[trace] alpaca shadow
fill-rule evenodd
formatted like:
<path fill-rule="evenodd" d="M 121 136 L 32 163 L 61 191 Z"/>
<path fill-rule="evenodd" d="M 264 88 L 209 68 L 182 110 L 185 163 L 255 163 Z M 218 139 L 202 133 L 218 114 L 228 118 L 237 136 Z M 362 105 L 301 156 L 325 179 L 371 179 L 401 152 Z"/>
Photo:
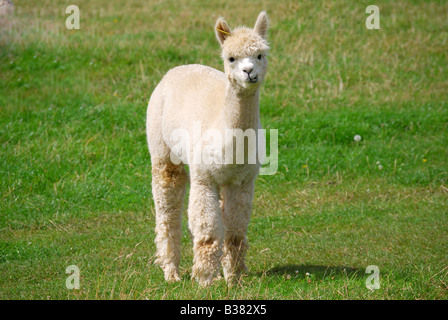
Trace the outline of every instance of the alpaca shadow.
<path fill-rule="evenodd" d="M 266 271 L 256 273 L 259 276 L 294 276 L 304 277 L 308 274 L 312 275 L 318 279 L 323 279 L 328 277 L 343 278 L 354 278 L 365 275 L 365 270 L 355 268 L 346 266 L 334 266 L 312 265 L 304 265 L 288 264 L 274 267 Z"/>

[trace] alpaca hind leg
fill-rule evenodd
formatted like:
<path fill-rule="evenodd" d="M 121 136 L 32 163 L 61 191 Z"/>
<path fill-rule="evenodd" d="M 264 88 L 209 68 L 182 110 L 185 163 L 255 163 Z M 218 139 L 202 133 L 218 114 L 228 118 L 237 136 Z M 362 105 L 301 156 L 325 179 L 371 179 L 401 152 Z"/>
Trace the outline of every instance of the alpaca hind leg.
<path fill-rule="evenodd" d="M 156 263 L 160 265 L 164 272 L 165 280 L 170 281 L 176 281 L 180 280 L 178 268 L 180 261 L 181 237 L 182 232 L 181 223 L 181 219 L 185 189 L 188 178 L 183 165 L 175 165 L 170 162 L 155 161 L 152 165 L 152 190 L 155 204 L 156 218 L 156 236 L 155 241 L 157 249 L 157 256 Z"/>

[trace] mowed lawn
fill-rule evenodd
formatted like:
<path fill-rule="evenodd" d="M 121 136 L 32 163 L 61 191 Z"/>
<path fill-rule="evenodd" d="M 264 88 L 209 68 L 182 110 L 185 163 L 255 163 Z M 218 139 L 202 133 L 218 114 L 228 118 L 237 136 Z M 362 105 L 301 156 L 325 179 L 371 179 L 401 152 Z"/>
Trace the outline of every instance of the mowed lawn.
<path fill-rule="evenodd" d="M 271 1 L 121 1 L 115 0 L 79 1 L 16 1 L 15 18 L 0 21 L 0 299 L 448 299 L 448 4 L 444 1 Z M 212 28 L 218 16 L 223 15 L 231 26 L 253 25 L 260 10 L 266 10 L 271 18 L 269 71 L 260 96 L 261 120 L 266 129 L 278 129 L 278 169 L 275 175 L 259 176 L 248 234 L 250 246 L 247 257 L 249 271 L 238 285 L 229 288 L 222 279 L 204 290 L 191 280 L 192 246 L 185 217 L 180 283 L 166 284 L 161 269 L 154 264 L 154 210 L 151 192 L 151 164 L 145 137 L 146 106 L 153 89 L 167 71 L 178 64 L 201 63 L 222 70 L 219 47 Z M 65 8 L 71 3 L 80 7 L 80 30 L 67 30 Z M 368 30 L 365 25 L 367 5 L 376 4 L 380 7 L 380 30 Z M 66 288 L 66 267 L 74 265 L 80 269 L 80 289 Z M 379 290 L 368 290 L 366 268 L 371 265 L 379 267 Z"/>

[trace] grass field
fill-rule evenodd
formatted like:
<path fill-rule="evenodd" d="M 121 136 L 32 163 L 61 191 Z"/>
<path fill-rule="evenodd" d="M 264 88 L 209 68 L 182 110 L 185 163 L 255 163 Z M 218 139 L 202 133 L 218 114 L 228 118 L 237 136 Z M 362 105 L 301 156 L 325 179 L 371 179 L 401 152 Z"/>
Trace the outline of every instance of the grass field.
<path fill-rule="evenodd" d="M 200 1 L 105 0 L 91 1 L 43 1 L 17 0 L 15 18 L 1 21 L 0 51 L 0 299 L 448 299 L 448 3 L 444 1 L 383 1 L 376 3 L 380 8 L 380 30 L 368 30 L 365 25 L 367 1 Z M 153 89 L 166 71 L 179 64 L 202 63 L 222 70 L 218 46 L 212 27 L 220 14 L 232 25 L 253 25 L 260 10 L 266 10 L 271 18 L 269 71 L 261 93 L 262 126 L 279 131 L 279 166 L 276 175 L 259 177 L 249 231 L 248 272 L 239 285 L 228 288 L 223 280 L 204 290 L 191 280 L 192 245 L 184 219 L 181 271 L 182 281 L 172 284 L 165 283 L 161 269 L 154 264 L 154 213 L 151 191 L 151 164 L 145 137 L 146 106 Z M 65 29 L 65 7 L 76 3 L 80 9 L 80 30 Z M 380 289 L 372 291 L 366 288 L 366 269 L 370 264 L 380 268 Z M 66 289 L 67 266 L 78 265 L 81 277 L 79 290 Z M 355 142 L 353 136 L 360 135 L 363 140 Z"/>

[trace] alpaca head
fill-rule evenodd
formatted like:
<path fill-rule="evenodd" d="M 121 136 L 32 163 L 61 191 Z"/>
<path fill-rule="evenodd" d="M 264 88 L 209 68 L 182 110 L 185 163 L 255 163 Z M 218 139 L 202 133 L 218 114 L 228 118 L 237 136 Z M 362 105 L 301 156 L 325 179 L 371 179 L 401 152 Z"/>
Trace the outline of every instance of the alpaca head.
<path fill-rule="evenodd" d="M 230 83 L 238 89 L 251 92 L 255 91 L 259 86 L 264 78 L 267 70 L 267 54 L 269 47 L 267 40 L 268 18 L 265 12 L 260 13 L 253 29 L 242 27 L 231 30 L 226 21 L 222 18 L 218 18 L 215 27 L 215 33 L 217 38 L 221 45 L 225 72 Z"/>

